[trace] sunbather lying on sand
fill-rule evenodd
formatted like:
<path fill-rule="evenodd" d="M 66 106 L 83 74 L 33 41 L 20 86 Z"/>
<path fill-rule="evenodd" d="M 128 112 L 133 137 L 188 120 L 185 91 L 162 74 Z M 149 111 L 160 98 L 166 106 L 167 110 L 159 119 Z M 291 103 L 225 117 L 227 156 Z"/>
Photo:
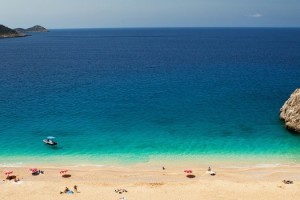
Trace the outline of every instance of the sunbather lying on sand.
<path fill-rule="evenodd" d="M 74 192 L 70 190 L 69 189 L 67 186 L 63 192 L 60 192 L 60 194 L 66 193 L 67 194 L 73 194 Z"/>

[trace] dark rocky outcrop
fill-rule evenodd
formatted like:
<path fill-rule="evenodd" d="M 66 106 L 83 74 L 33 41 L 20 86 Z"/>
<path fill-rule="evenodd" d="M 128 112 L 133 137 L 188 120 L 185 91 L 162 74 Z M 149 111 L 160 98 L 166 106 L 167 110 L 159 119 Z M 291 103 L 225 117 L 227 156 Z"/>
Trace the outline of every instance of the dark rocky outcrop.
<path fill-rule="evenodd" d="M 290 97 L 284 104 L 280 110 L 280 117 L 285 123 L 285 127 L 289 130 L 291 131 L 300 133 L 300 88 L 298 88 L 292 93 Z"/>
<path fill-rule="evenodd" d="M 49 31 L 45 28 L 39 25 L 34 26 L 30 28 L 26 29 L 21 28 L 11 29 L 3 25 L 0 25 L 0 38 L 5 38 L 20 37 L 31 36 L 27 33 L 32 32 L 47 32 Z"/>
<path fill-rule="evenodd" d="M 27 36 L 26 34 L 18 32 L 15 30 L 9 28 L 3 25 L 0 25 L 0 38 L 4 38 L 17 37 L 22 37 Z"/>
<path fill-rule="evenodd" d="M 36 25 L 32 27 L 25 30 L 27 32 L 49 32 L 47 29 L 39 25 Z"/>

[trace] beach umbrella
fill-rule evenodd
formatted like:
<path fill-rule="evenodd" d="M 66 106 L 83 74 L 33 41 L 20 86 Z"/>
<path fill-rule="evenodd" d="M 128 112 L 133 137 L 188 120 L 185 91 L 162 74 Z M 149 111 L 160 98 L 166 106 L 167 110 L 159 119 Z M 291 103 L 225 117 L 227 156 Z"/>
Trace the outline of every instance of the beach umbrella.
<path fill-rule="evenodd" d="M 30 170 L 32 174 L 32 175 L 37 176 L 35 175 L 39 175 L 40 172 L 39 171 L 37 168 L 31 168 Z"/>
<path fill-rule="evenodd" d="M 14 172 L 12 171 L 6 171 L 5 174 L 6 175 L 8 176 L 12 174 Z"/>
<path fill-rule="evenodd" d="M 33 173 L 37 172 L 39 170 L 36 168 L 32 168 L 29 170 Z"/>
<path fill-rule="evenodd" d="M 13 175 L 13 171 L 6 171 L 4 174 L 8 177 L 6 179 L 10 180 L 15 178 L 17 177 Z"/>
<path fill-rule="evenodd" d="M 66 168 L 65 170 L 61 170 L 60 173 L 60 175 L 61 173 L 63 178 L 68 178 L 72 176 L 69 174 L 67 174 L 68 170 Z"/>
<path fill-rule="evenodd" d="M 56 138 L 52 136 L 49 136 L 46 138 L 51 140 Z"/>
<path fill-rule="evenodd" d="M 65 170 L 61 170 L 60 173 L 60 174 L 64 174 L 69 171 L 66 169 Z"/>
<path fill-rule="evenodd" d="M 189 178 L 195 178 L 196 176 L 192 174 L 192 170 L 185 170 L 183 171 L 187 174 L 186 177 Z"/>

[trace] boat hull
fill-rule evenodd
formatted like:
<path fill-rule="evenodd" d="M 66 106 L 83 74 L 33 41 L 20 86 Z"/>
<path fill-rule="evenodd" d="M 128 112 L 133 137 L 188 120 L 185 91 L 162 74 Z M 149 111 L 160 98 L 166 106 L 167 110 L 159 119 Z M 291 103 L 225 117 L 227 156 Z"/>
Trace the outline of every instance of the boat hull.
<path fill-rule="evenodd" d="M 44 143 L 48 145 L 53 146 L 57 145 L 57 143 L 53 141 L 52 142 L 46 141 L 48 140 L 43 140 Z"/>

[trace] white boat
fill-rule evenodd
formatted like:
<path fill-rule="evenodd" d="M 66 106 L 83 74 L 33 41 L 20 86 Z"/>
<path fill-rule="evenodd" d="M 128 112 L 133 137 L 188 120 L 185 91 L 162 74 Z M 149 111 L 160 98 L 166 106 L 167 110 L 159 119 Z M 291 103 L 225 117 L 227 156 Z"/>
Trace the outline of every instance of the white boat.
<path fill-rule="evenodd" d="M 50 145 L 57 145 L 57 142 L 54 141 L 55 137 L 51 136 L 48 136 L 47 138 L 43 140 L 44 143 Z"/>

